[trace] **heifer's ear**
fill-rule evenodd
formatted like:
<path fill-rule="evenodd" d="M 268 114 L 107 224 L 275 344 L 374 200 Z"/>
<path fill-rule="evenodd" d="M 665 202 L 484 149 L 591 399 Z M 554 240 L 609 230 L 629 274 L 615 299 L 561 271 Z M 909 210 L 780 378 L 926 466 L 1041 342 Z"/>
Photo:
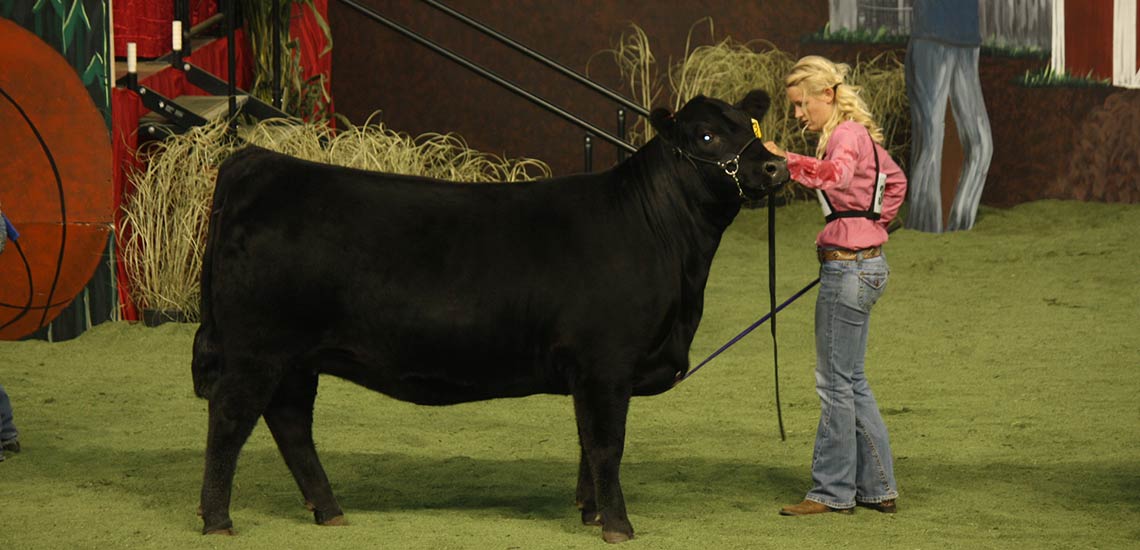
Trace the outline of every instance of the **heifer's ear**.
<path fill-rule="evenodd" d="M 759 120 L 764 117 L 770 106 L 770 96 L 765 90 L 757 89 L 748 93 L 737 105 L 738 108 L 748 113 L 754 118 Z"/>
<path fill-rule="evenodd" d="M 672 112 L 664 108 L 659 107 L 653 110 L 650 114 L 649 120 L 655 131 L 659 134 L 668 136 L 672 134 L 672 131 L 675 124 L 675 120 Z"/>

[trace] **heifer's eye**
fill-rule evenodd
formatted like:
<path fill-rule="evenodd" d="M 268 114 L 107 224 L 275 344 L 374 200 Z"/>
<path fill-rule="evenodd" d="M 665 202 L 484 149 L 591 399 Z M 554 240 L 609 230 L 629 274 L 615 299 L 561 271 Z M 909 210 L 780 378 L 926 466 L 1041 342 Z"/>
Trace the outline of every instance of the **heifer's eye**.
<path fill-rule="evenodd" d="M 707 143 L 711 142 L 713 138 L 712 134 L 706 132 L 701 134 L 700 138 L 702 142 Z"/>

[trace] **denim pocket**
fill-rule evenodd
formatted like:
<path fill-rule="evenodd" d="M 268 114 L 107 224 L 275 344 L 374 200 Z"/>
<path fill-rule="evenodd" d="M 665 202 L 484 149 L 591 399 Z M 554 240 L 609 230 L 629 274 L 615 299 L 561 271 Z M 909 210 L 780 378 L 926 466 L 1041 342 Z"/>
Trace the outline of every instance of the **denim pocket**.
<path fill-rule="evenodd" d="M 860 308 L 869 313 L 872 307 L 882 295 L 885 289 L 888 279 L 889 271 L 876 269 L 874 270 L 858 270 L 857 275 L 859 280 L 858 301 Z"/>

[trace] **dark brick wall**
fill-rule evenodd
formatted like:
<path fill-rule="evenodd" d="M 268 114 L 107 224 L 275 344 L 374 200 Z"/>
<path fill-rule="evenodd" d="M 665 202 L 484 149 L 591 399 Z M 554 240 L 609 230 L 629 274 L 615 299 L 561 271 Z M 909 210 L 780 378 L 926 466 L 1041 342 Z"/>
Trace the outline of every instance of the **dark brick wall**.
<path fill-rule="evenodd" d="M 372 111 L 383 110 L 383 120 L 392 128 L 415 135 L 427 132 L 457 132 L 475 149 L 513 157 L 526 156 L 548 161 L 559 175 L 583 170 L 584 131 L 365 17 L 337 0 L 330 2 L 329 19 L 334 38 L 333 89 L 337 110 L 355 123 L 362 123 Z M 688 0 L 565 1 L 557 0 L 446 0 L 446 4 L 581 73 L 588 69 L 592 78 L 627 95 L 610 55 L 594 55 L 611 47 L 632 21 L 648 34 L 659 72 L 683 55 L 690 26 L 705 17 L 713 17 L 716 42 L 728 35 L 739 41 L 767 40 L 786 52 L 798 53 L 802 36 L 822 29 L 828 18 L 827 0 L 790 1 Z M 493 71 L 606 130 L 616 131 L 616 106 L 503 45 L 467 29 L 444 14 L 420 2 L 405 0 L 362 0 L 369 7 Z M 595 140 L 595 170 L 615 162 L 615 147 Z M 694 46 L 711 43 L 706 24 L 694 32 Z"/>

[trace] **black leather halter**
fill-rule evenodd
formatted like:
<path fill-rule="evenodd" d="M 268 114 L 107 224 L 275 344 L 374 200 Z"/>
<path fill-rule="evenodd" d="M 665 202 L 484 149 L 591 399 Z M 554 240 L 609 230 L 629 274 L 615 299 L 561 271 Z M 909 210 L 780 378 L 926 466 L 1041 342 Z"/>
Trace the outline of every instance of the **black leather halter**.
<path fill-rule="evenodd" d="M 739 196 L 743 199 L 747 199 L 742 187 L 741 183 L 737 175 L 739 170 L 739 160 L 742 154 L 755 142 L 762 138 L 762 134 L 759 126 L 759 122 L 755 119 L 751 119 L 754 136 L 747 142 L 733 155 L 723 160 L 708 159 L 692 154 L 677 145 L 670 143 L 673 149 L 674 154 L 680 157 L 685 157 L 696 169 L 696 162 L 700 162 L 717 166 L 723 170 L 725 174 L 732 178 L 738 189 Z"/>
<path fill-rule="evenodd" d="M 740 197 L 747 199 L 745 195 L 740 181 L 737 175 L 739 170 L 739 162 L 740 156 L 758 139 L 754 136 L 734 155 L 724 160 L 716 160 L 703 158 L 692 154 L 684 150 L 677 146 L 674 146 L 674 153 L 687 159 L 696 167 L 695 161 L 714 165 L 719 167 L 723 170 L 725 174 L 731 177 L 737 186 Z"/>

